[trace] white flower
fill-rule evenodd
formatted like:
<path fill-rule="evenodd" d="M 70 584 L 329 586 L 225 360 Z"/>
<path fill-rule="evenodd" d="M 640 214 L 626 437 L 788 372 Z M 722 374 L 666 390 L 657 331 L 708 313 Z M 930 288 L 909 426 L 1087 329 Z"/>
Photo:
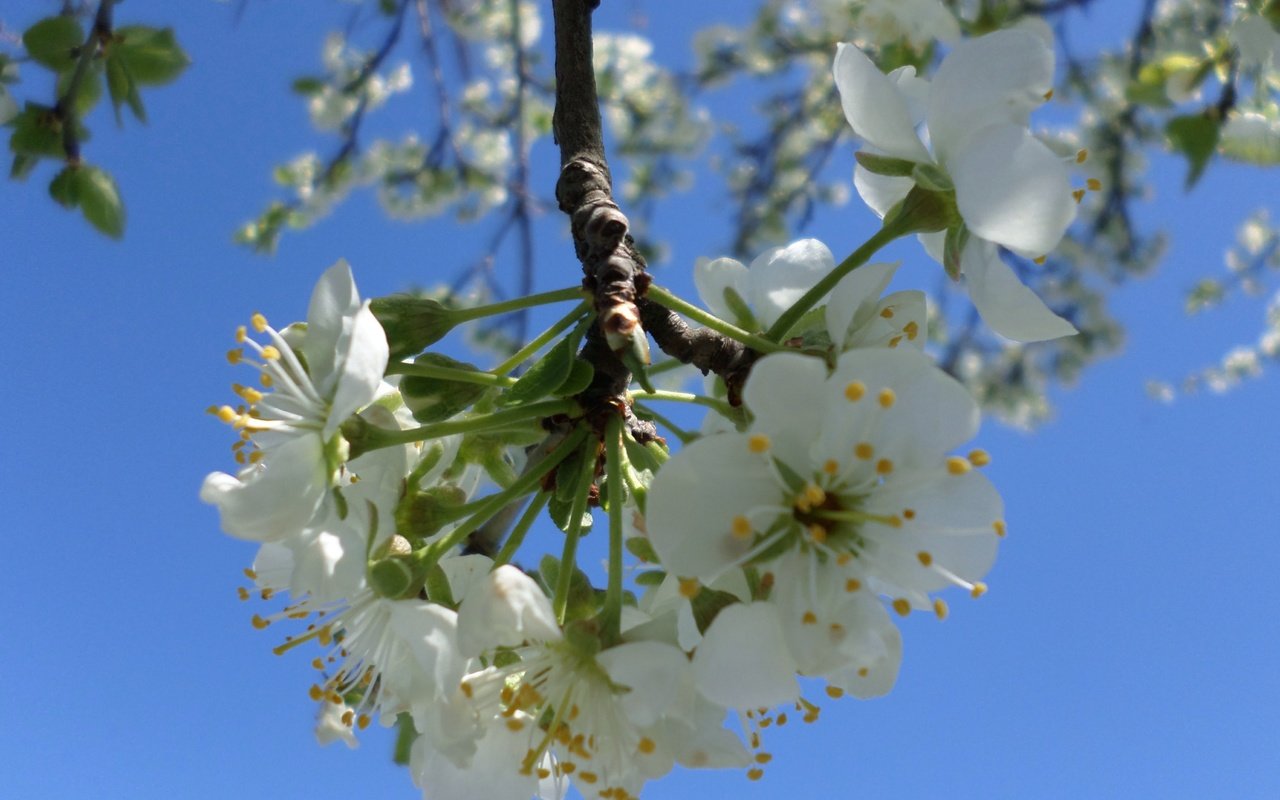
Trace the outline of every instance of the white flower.
<path fill-rule="evenodd" d="M 337 432 L 343 421 L 375 399 L 387 362 L 389 348 L 383 331 L 366 302 L 361 302 L 347 264 L 340 261 L 323 274 L 313 293 L 300 349 L 255 313 L 253 328 L 268 337 L 269 344 L 258 344 L 241 328 L 236 336 L 243 346 L 230 352 L 229 360 L 252 364 L 260 370 L 265 391 L 237 385 L 236 390 L 246 404 L 235 410 L 225 405 L 215 413 L 242 433 L 236 451 L 246 466 L 235 476 L 215 471 L 204 480 L 200 499 L 219 507 L 223 530 L 236 537 L 273 542 L 298 533 L 313 519 L 334 483 L 346 447 Z M 258 362 L 245 355 L 248 348 L 262 360 Z"/>
<path fill-rule="evenodd" d="M 356 712 L 344 703 L 333 703 L 326 700 L 320 703 L 314 735 L 321 746 L 326 746 L 340 739 L 349 749 L 356 749 L 359 744 L 353 729 L 355 724 Z"/>
<path fill-rule="evenodd" d="M 868 33 L 875 42 L 889 44 L 904 39 L 914 47 L 924 47 L 936 39 L 949 42 L 961 37 L 959 25 L 951 11 L 944 6 L 940 0 L 865 0 L 858 16 L 858 26 L 861 31 Z"/>
<path fill-rule="evenodd" d="M 960 44 L 943 60 L 931 84 L 906 67 L 885 76 L 856 46 L 839 45 L 833 71 L 847 120 L 870 152 L 940 169 L 954 187 L 958 209 L 971 236 L 960 253 L 960 268 L 968 280 L 969 293 L 983 318 L 998 333 L 1024 342 L 1051 339 L 1076 332 L 1069 323 L 1053 314 L 999 258 L 998 245 L 1030 258 L 1041 257 L 1056 247 L 1077 211 L 1064 162 L 1026 129 L 1031 111 L 1051 95 L 1054 55 L 1047 28 L 1027 26 L 995 32 Z M 865 201 L 882 217 L 914 186 L 913 178 L 878 175 L 859 165 L 854 182 Z M 940 258 L 943 233 L 937 233 L 930 252 Z M 925 141 L 915 132 L 922 120 L 928 129 Z"/>
<path fill-rule="evenodd" d="M 1001 499 L 986 478 L 973 469 L 989 459 L 983 451 L 973 451 L 968 458 L 946 454 L 973 436 L 978 424 L 978 408 L 965 389 L 913 348 L 856 350 L 843 354 L 830 378 L 821 360 L 791 353 L 770 354 L 756 364 L 744 390 L 744 401 L 755 417 L 749 431 L 704 437 L 679 451 L 656 476 L 650 489 L 647 520 L 650 541 L 668 571 L 708 582 L 725 571 L 750 563 L 772 574 L 775 584 L 769 612 L 760 603 L 724 609 L 709 628 L 695 660 L 700 687 L 713 701 L 738 703 L 733 693 L 732 664 L 754 664 L 751 672 L 738 675 L 744 697 L 783 698 L 787 660 L 801 673 L 825 675 L 833 685 L 868 697 L 892 685 L 900 647 L 878 614 L 858 594 L 886 595 L 901 615 L 915 608 L 946 615 L 945 605 L 929 594 L 952 584 L 978 595 L 986 589 L 979 581 L 994 560 L 997 540 L 1004 530 Z M 793 618 L 824 629 L 787 633 Z M 874 679 L 860 687 L 854 678 Z"/>
<path fill-rule="evenodd" d="M 1263 70 L 1280 65 L 1280 33 L 1263 17 L 1253 14 L 1247 14 L 1236 19 L 1228 30 L 1228 37 L 1240 54 L 1241 68 Z"/>

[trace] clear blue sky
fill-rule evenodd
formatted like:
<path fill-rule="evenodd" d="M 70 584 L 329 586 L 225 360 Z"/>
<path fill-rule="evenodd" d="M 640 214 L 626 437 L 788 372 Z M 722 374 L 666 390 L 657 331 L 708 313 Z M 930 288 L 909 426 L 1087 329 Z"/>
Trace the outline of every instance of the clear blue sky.
<path fill-rule="evenodd" d="M 232 230 L 271 197 L 270 167 L 320 140 L 287 90 L 290 77 L 316 68 L 322 34 L 340 17 L 337 3 L 252 2 L 238 28 L 225 4 L 129 0 L 117 19 L 174 23 L 195 64 L 176 86 L 146 95 L 152 124 L 116 133 L 100 111 L 87 155 L 116 173 L 130 211 L 126 240 L 113 244 L 46 198 L 47 166 L 27 183 L 0 186 L 1 418 L 0 491 L 5 517 L 0 548 L 0 705 L 9 715 L 0 732 L 1 795 L 17 798 L 415 797 L 407 772 L 389 765 L 390 736 L 372 731 L 358 752 L 314 744 L 307 658 L 270 655 L 274 635 L 254 631 L 234 591 L 254 549 L 220 535 L 215 513 L 195 497 L 204 473 L 230 467 L 228 432 L 203 410 L 230 399 L 229 383 L 243 378 L 223 360 L 235 327 L 257 309 L 279 322 L 302 317 L 314 278 L 338 257 L 348 258 L 366 295 L 447 279 L 477 254 L 488 227 L 387 223 L 370 196 L 358 195 L 313 231 L 287 238 L 275 258 L 257 257 L 229 243 Z M 1239 219 L 1278 194 L 1276 173 L 1214 167 L 1193 196 L 1180 194 L 1181 168 L 1158 160 L 1157 197 L 1142 217 L 1173 230 L 1171 255 L 1158 274 L 1115 295 L 1116 314 L 1129 326 L 1128 347 L 1068 391 L 1054 391 L 1059 418 L 1030 436 L 988 422 L 980 441 L 997 459 L 989 469 L 1007 504 L 1010 533 L 982 601 L 953 598 L 950 620 L 909 620 L 901 680 L 887 699 L 825 703 L 820 724 L 774 730 L 767 741 L 776 758 L 759 784 L 736 773 L 677 772 L 645 793 L 652 797 L 1083 798 L 1280 798 L 1280 624 L 1271 604 L 1280 552 L 1276 482 L 1280 463 L 1277 381 L 1264 378 L 1224 398 L 1195 397 L 1165 408 L 1144 396 L 1145 377 L 1177 377 L 1254 334 L 1262 309 L 1244 302 L 1193 321 L 1181 315 L 1181 293 L 1200 275 L 1217 270 Z M 685 288 L 693 257 L 719 255 L 728 229 L 714 195 L 703 193 L 660 210 L 655 223 L 675 248 L 660 280 Z M 601 11 L 598 28 L 618 30 L 645 10 L 660 57 L 685 62 L 689 32 L 746 4 L 612 1 Z M 539 289 L 575 282 L 571 248 L 554 218 L 538 230 Z M 821 216 L 810 231 L 847 253 L 871 230 L 872 215 L 853 205 Z M 1114 42 L 1128 32 L 1138 1 L 1100 3 L 1086 34 Z M 55 2 L 5 3 L 0 18 L 19 30 Z M 415 95 L 389 110 L 388 134 L 418 121 Z M 547 194 L 555 153 L 545 140 L 533 151 Z M 913 253 L 905 268 L 933 279 L 935 266 Z"/>

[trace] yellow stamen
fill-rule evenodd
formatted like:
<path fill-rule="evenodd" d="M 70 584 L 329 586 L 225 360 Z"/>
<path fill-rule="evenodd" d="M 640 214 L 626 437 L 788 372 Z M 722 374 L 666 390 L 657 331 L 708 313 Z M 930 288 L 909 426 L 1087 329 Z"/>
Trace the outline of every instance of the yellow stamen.
<path fill-rule="evenodd" d="M 974 467 L 985 467 L 991 463 L 991 456 L 987 451 L 980 449 L 973 449 L 968 455 L 968 459 Z"/>
<path fill-rule="evenodd" d="M 839 699 L 843 697 L 845 693 L 844 690 L 839 687 L 828 685 L 825 690 L 826 694 L 833 699 Z"/>
<path fill-rule="evenodd" d="M 313 684 L 309 690 L 309 697 L 314 701 L 320 701 L 325 695 L 324 690 L 318 685 Z"/>
<path fill-rule="evenodd" d="M 827 529 L 823 526 L 815 523 L 809 526 L 808 531 L 811 538 L 815 543 L 820 544 L 824 543 L 829 535 Z"/>
<path fill-rule="evenodd" d="M 896 395 L 892 389 L 886 387 L 879 392 L 878 401 L 881 407 L 887 409 L 893 406 L 896 401 Z"/>
<path fill-rule="evenodd" d="M 1102 188 L 1102 182 L 1096 178 L 1089 178 L 1086 182 L 1087 189 L 1091 191 L 1100 191 Z"/>
<path fill-rule="evenodd" d="M 763 776 L 763 770 L 754 766 L 753 768 L 749 769 L 747 773 L 747 778 L 752 781 L 759 781 Z"/>
<path fill-rule="evenodd" d="M 266 628 L 270 625 L 270 621 L 263 618 L 258 614 L 254 614 L 251 620 L 251 623 L 255 629 L 261 630 Z"/>
<path fill-rule="evenodd" d="M 742 539 L 746 539 L 752 536 L 753 530 L 750 522 L 744 515 L 736 515 L 732 521 L 731 533 L 735 538 Z"/>
<path fill-rule="evenodd" d="M 952 456 L 947 459 L 947 469 L 950 474 L 958 476 L 966 474 L 972 469 L 972 464 L 965 458 L 957 456 Z"/>
<path fill-rule="evenodd" d="M 1082 201 L 1086 193 L 1086 191 L 1082 189 L 1072 191 L 1072 196 L 1078 204 Z"/>
<path fill-rule="evenodd" d="M 874 454 L 874 447 L 869 443 L 863 442 L 856 445 L 854 449 L 855 456 L 860 459 L 869 460 Z"/>
<path fill-rule="evenodd" d="M 238 326 L 235 333 L 235 341 L 238 343 L 244 343 L 247 339 L 247 331 L 245 326 Z"/>
<path fill-rule="evenodd" d="M 230 424 L 235 421 L 238 416 L 235 411 L 230 406 L 224 405 L 217 410 L 217 416 L 220 421 Z"/>
<path fill-rule="evenodd" d="M 917 322 L 911 320 L 903 329 L 904 332 L 909 340 L 914 341 L 917 337 L 919 333 L 919 326 Z"/>
<path fill-rule="evenodd" d="M 858 676 L 864 678 L 868 677 L 869 673 L 869 668 L 865 667 L 860 667 L 857 671 Z"/>
<path fill-rule="evenodd" d="M 1006 536 L 1007 530 L 1006 523 L 1002 520 L 993 521 L 993 529 L 997 536 L 1002 538 Z"/>
<path fill-rule="evenodd" d="M 691 578 L 683 578 L 678 581 L 680 595 L 688 599 L 692 599 L 697 596 L 700 590 L 700 585 L 697 579 Z"/>
<path fill-rule="evenodd" d="M 757 764 L 766 764 L 770 762 L 773 756 L 769 753 L 765 752 L 756 753 L 753 759 Z"/>
<path fill-rule="evenodd" d="M 1046 102 L 1052 99 L 1054 95 L 1054 89 L 1050 89 L 1042 96 Z"/>
<path fill-rule="evenodd" d="M 238 348 L 227 351 L 226 357 L 229 363 L 233 365 L 240 363 L 244 355 L 243 349 Z"/>
<path fill-rule="evenodd" d="M 910 602 L 904 598 L 897 598 L 892 603 L 893 609 L 901 616 L 905 617 L 910 613 L 911 609 Z"/>
<path fill-rule="evenodd" d="M 654 741 L 647 737 L 642 737 L 638 744 L 638 751 L 644 754 L 651 754 L 656 750 L 656 745 Z"/>
<path fill-rule="evenodd" d="M 853 554 L 846 552 L 840 552 L 836 558 L 836 563 L 841 566 L 847 565 L 851 561 L 853 560 Z"/>
<path fill-rule="evenodd" d="M 265 332 L 267 325 L 267 321 L 264 315 L 260 313 L 254 313 L 251 318 L 251 323 L 256 332 L 261 333 Z"/>
<path fill-rule="evenodd" d="M 892 308 L 886 307 L 880 311 L 880 316 L 885 319 L 890 319 L 894 317 L 894 312 Z"/>
<path fill-rule="evenodd" d="M 275 360 L 279 359 L 281 354 L 277 348 L 272 345 L 267 345 L 262 348 L 261 354 L 264 359 L 271 360 Z"/>
<path fill-rule="evenodd" d="M 931 566 L 933 559 L 932 555 L 926 551 L 921 551 L 917 553 L 917 558 L 921 565 L 925 567 Z"/>
<path fill-rule="evenodd" d="M 824 462 L 823 469 L 825 473 L 833 476 L 839 473 L 840 467 L 839 462 L 834 459 L 828 459 Z"/>
<path fill-rule="evenodd" d="M 771 446 L 771 440 L 766 434 L 752 434 L 748 440 L 749 450 L 753 453 L 763 453 L 769 450 Z"/>
<path fill-rule="evenodd" d="M 909 508 L 903 510 L 903 517 L 909 520 L 914 519 L 916 515 L 916 510 Z"/>
<path fill-rule="evenodd" d="M 844 392 L 847 399 L 853 402 L 860 400 L 865 395 L 866 387 L 864 383 L 855 380 L 846 385 Z"/>
<path fill-rule="evenodd" d="M 895 336 L 890 339 L 889 344 L 889 348 L 894 348 L 898 347 L 902 340 L 902 336 Z"/>
<path fill-rule="evenodd" d="M 817 619 L 816 614 L 811 610 L 805 612 L 802 617 L 802 623 L 808 625 L 817 624 Z"/>
<path fill-rule="evenodd" d="M 972 598 L 976 599 L 987 593 L 988 589 L 987 585 L 982 582 L 975 582 L 970 593 Z"/>
<path fill-rule="evenodd" d="M 936 598 L 933 602 L 933 607 L 935 614 L 939 620 L 944 620 L 947 618 L 949 611 L 947 604 L 940 598 Z"/>
<path fill-rule="evenodd" d="M 1042 255 L 1033 259 L 1033 263 L 1037 265 L 1042 266 L 1047 262 L 1047 255 Z"/>
<path fill-rule="evenodd" d="M 371 722 L 371 717 L 367 714 L 362 714 L 357 717 L 357 727 L 359 730 L 363 730 L 367 728 Z"/>
<path fill-rule="evenodd" d="M 825 502 L 826 498 L 826 492 L 821 488 L 814 484 L 809 484 L 804 491 L 804 498 L 813 506 L 818 506 Z"/>
<path fill-rule="evenodd" d="M 851 593 L 860 590 L 862 585 L 860 581 L 856 579 L 847 579 L 845 583 L 845 591 Z"/>
<path fill-rule="evenodd" d="M 888 459 L 880 459 L 876 465 L 876 470 L 879 475 L 888 475 L 893 471 L 894 467 L 892 460 Z"/>
<path fill-rule="evenodd" d="M 1085 162 L 1088 159 L 1089 153 L 1087 148 L 1082 148 L 1077 152 L 1076 157 L 1076 163 L 1080 164 Z"/>

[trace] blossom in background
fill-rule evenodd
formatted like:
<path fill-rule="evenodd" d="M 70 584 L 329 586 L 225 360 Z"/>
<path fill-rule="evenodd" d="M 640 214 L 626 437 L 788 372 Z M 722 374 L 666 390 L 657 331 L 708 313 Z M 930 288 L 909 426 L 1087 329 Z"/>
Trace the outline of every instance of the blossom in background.
<path fill-rule="evenodd" d="M 1055 248 L 1077 213 L 1065 163 L 1027 129 L 1030 112 L 1051 96 L 1054 67 L 1053 40 L 1042 23 L 1002 30 L 958 44 L 942 62 L 931 82 L 917 76 L 910 66 L 885 75 L 855 45 L 839 44 L 833 70 L 846 118 L 870 153 L 918 165 L 952 187 L 969 240 L 959 243 L 958 260 L 972 300 L 985 321 L 999 334 L 1021 341 L 1038 341 L 1073 334 L 1075 327 L 1049 310 L 1000 258 L 999 246 L 1029 258 L 1040 258 Z M 883 218 L 916 184 L 916 175 L 879 174 L 860 164 L 855 173 L 855 184 L 864 201 Z M 931 256 L 943 260 L 943 232 L 924 235 Z M 916 133 L 923 122 L 923 136 Z"/>
<path fill-rule="evenodd" d="M 216 471 L 205 478 L 200 499 L 218 506 L 224 531 L 236 537 L 269 542 L 299 533 L 315 516 L 329 492 L 344 458 L 344 443 L 336 431 L 343 421 L 375 399 L 388 359 L 388 345 L 383 330 L 366 302 L 361 302 L 348 265 L 340 261 L 324 273 L 313 292 L 305 328 L 273 329 L 261 314 L 253 315 L 252 329 L 268 339 L 267 345 L 254 341 L 243 326 L 237 333 L 238 347 L 227 354 L 231 363 L 247 363 L 259 369 L 262 389 L 237 384 L 233 387 L 244 403 L 236 409 L 226 405 L 212 411 L 240 432 L 241 440 L 235 444 L 238 459 L 246 465 L 235 475 Z"/>
<path fill-rule="evenodd" d="M 854 350 L 842 355 L 832 376 L 819 359 L 791 353 L 772 354 L 757 363 L 744 389 L 744 401 L 754 416 L 749 430 L 705 437 L 680 450 L 653 479 L 646 520 L 650 543 L 669 572 L 709 584 L 724 572 L 749 564 L 770 576 L 769 609 L 758 603 L 730 607 L 716 617 L 699 647 L 694 663 L 743 664 L 731 681 L 720 668 L 699 670 L 698 688 L 711 700 L 740 707 L 767 706 L 789 698 L 782 677 L 792 671 L 825 676 L 832 687 L 866 697 L 885 692 L 894 682 L 901 647 L 877 598 L 885 596 L 900 615 L 923 608 L 945 617 L 946 605 L 930 593 L 956 585 L 978 596 L 1004 530 L 1002 503 L 993 486 L 974 467 L 987 463 L 987 454 L 947 455 L 977 432 L 978 408 L 966 390 L 914 348 Z"/>

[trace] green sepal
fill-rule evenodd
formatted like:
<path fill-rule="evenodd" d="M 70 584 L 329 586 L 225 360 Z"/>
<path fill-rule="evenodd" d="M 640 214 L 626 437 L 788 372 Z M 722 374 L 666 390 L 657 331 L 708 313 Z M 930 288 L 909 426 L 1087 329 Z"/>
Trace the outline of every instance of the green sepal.
<path fill-rule="evenodd" d="M 366 573 L 367 580 L 370 587 L 380 597 L 391 599 L 402 599 L 415 583 L 412 566 L 404 557 L 393 556 L 375 561 L 369 564 Z"/>
<path fill-rule="evenodd" d="M 498 400 L 500 405 L 534 402 L 553 392 L 569 378 L 573 369 L 574 353 L 574 345 L 571 337 L 565 337 L 558 342 L 505 392 Z"/>
<path fill-rule="evenodd" d="M 873 174 L 895 177 L 911 177 L 918 162 L 871 153 L 864 150 L 855 153 L 855 158 L 859 165 Z"/>
<path fill-rule="evenodd" d="M 459 487 L 451 484 L 438 484 L 421 491 L 410 490 L 398 503 L 395 512 L 396 531 L 413 542 L 422 542 L 439 532 L 445 525 L 458 519 L 456 509 L 466 503 L 467 493 Z"/>
<path fill-rule="evenodd" d="M 945 230 L 963 221 L 956 206 L 955 193 L 935 191 L 916 185 L 909 192 L 906 197 L 892 208 L 886 215 L 882 226 L 900 236 L 912 233 L 927 233 Z"/>
<path fill-rule="evenodd" d="M 954 186 L 949 175 L 937 165 L 930 163 L 916 163 L 912 165 L 911 177 L 917 185 L 927 190 L 935 192 L 949 192 L 954 190 Z"/>
<path fill-rule="evenodd" d="M 412 716 L 408 713 L 401 713 L 397 715 L 395 723 L 396 735 L 393 751 L 393 761 L 396 765 L 405 766 L 409 764 L 413 744 L 419 735 L 413 723 Z"/>
<path fill-rule="evenodd" d="M 659 563 L 660 560 L 655 550 L 649 540 L 642 536 L 634 536 L 625 540 L 625 546 L 628 551 L 639 560 L 648 563 Z"/>
<path fill-rule="evenodd" d="M 370 307 L 384 330 L 389 344 L 391 359 L 396 360 L 418 353 L 438 341 L 450 332 L 459 320 L 457 312 L 436 300 L 405 294 L 397 294 L 384 297 L 374 298 L 370 303 Z"/>
<path fill-rule="evenodd" d="M 136 84 L 144 86 L 155 86 L 167 84 L 178 78 L 191 62 L 184 50 L 178 45 L 172 28 L 159 29 L 146 26 L 127 26 L 116 29 L 111 50 L 123 60 Z"/>
<path fill-rule="evenodd" d="M 741 328 L 748 331 L 756 331 L 762 328 L 746 301 L 732 286 L 726 286 L 723 291 L 723 299 L 735 318 L 734 322 Z"/>
<path fill-rule="evenodd" d="M 652 392 L 656 390 L 648 374 L 647 361 L 641 361 L 634 352 L 628 348 L 617 354 L 625 367 L 631 372 L 633 380 L 640 385 L 645 392 Z"/>
<path fill-rule="evenodd" d="M 970 238 L 970 234 L 966 226 L 962 224 L 947 230 L 944 242 L 943 266 L 946 273 L 951 280 L 956 281 L 960 280 L 962 253 Z"/>
<path fill-rule="evenodd" d="M 564 621 L 567 628 L 571 622 L 588 619 L 594 616 L 602 603 L 603 593 L 597 591 L 591 584 L 587 574 L 575 566 L 570 581 Z M 554 594 L 554 588 L 558 583 L 561 565 L 558 559 L 548 554 L 541 559 L 538 570 L 541 581 L 548 587 L 550 593 Z"/>
<path fill-rule="evenodd" d="M 699 631 L 704 634 L 719 613 L 725 608 L 732 604 L 740 602 L 736 596 L 727 592 L 712 589 L 703 586 L 691 601 L 693 616 Z"/>
<path fill-rule="evenodd" d="M 84 45 L 85 36 L 78 20 L 74 16 L 60 15 L 42 19 L 34 24 L 23 33 L 22 40 L 27 52 L 34 61 L 57 72 L 69 69 L 75 64 L 79 48 Z"/>
<path fill-rule="evenodd" d="M 428 598 L 432 602 L 449 608 L 456 609 L 458 604 L 454 597 L 447 575 L 437 561 L 427 572 L 424 585 Z"/>
<path fill-rule="evenodd" d="M 1215 114 L 1205 113 L 1186 115 L 1173 118 L 1166 124 L 1165 133 L 1169 140 L 1171 149 L 1184 155 L 1188 159 L 1189 170 L 1183 189 L 1190 190 L 1198 181 L 1216 149 L 1221 133 L 1221 121 Z"/>
<path fill-rule="evenodd" d="M 636 585 L 644 587 L 652 587 L 660 585 L 666 578 L 667 572 L 660 570 L 648 570 L 635 574 L 633 579 Z"/>
<path fill-rule="evenodd" d="M 406 406 L 418 422 L 425 424 L 443 421 L 472 406 L 490 388 L 485 385 L 442 378 L 413 375 L 404 375 L 400 383 L 400 392 Z M 476 366 L 436 353 L 425 353 L 414 359 L 414 363 L 470 372 L 480 372 Z"/>

